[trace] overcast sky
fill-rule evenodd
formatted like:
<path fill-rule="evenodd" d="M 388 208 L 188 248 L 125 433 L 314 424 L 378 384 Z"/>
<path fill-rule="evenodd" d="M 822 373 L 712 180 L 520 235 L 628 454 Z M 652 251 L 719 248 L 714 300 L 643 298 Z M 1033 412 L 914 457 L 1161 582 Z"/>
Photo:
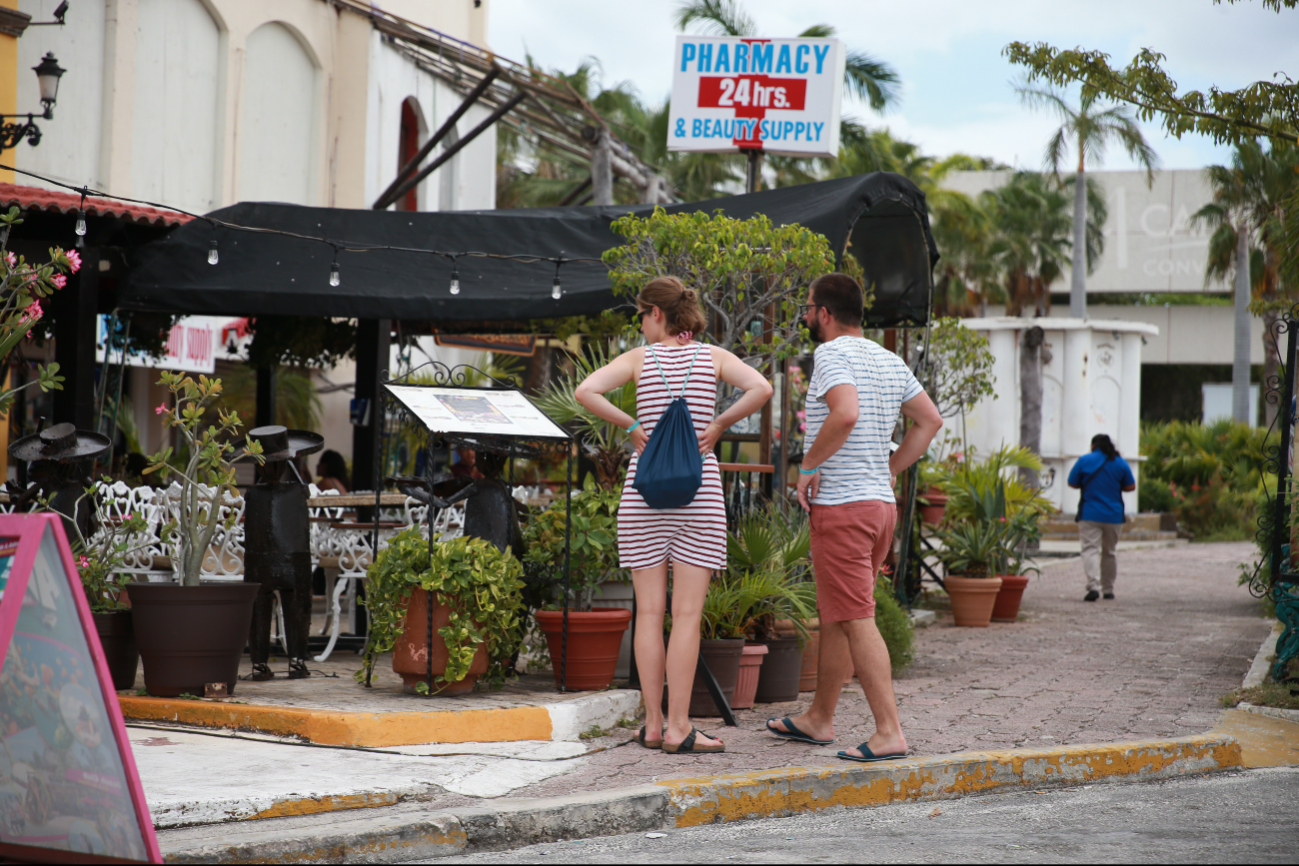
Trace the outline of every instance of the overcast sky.
<path fill-rule="evenodd" d="M 872 126 L 882 125 L 939 157 L 958 150 L 1025 168 L 1040 167 L 1045 144 L 1056 123 L 1054 116 L 1020 106 L 1013 87 L 1021 72 L 1001 56 L 1001 48 L 1015 40 L 1107 51 L 1115 65 L 1125 65 L 1141 47 L 1151 47 L 1167 56 L 1165 67 L 1183 88 L 1205 89 L 1212 83 L 1231 90 L 1284 71 L 1299 79 L 1299 9 L 1276 13 L 1263 9 L 1259 0 L 1215 7 L 1211 0 L 906 0 L 893 1 L 742 0 L 764 37 L 794 36 L 811 24 L 832 23 L 849 49 L 863 50 L 897 68 L 903 83 L 901 104 L 880 116 L 861 103 L 845 102 L 844 112 Z M 589 55 L 602 63 L 606 86 L 629 80 L 647 101 L 663 102 L 670 91 L 675 28 L 671 25 L 676 2 L 645 0 L 639 3 L 586 0 L 490 0 L 490 45 L 503 56 L 521 62 L 527 52 L 544 68 L 572 69 Z M 1171 140 L 1153 123 L 1144 130 L 1166 168 L 1194 168 L 1227 161 L 1229 153 L 1194 135 Z M 1111 149 L 1103 168 L 1131 168 L 1131 162 L 1121 150 Z"/>

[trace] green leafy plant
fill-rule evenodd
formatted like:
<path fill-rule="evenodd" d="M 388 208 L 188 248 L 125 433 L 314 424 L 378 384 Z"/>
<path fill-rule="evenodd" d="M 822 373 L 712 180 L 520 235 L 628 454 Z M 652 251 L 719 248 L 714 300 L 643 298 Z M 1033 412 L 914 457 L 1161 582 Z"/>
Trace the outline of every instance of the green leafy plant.
<path fill-rule="evenodd" d="M 816 616 L 816 588 L 811 582 L 792 579 L 789 574 L 776 571 L 760 570 L 740 573 L 727 572 L 711 581 L 705 599 L 701 620 L 701 638 L 706 639 L 729 639 L 774 636 L 769 623 L 776 618 L 792 620 L 801 640 L 805 640 L 807 635 L 805 621 Z M 765 620 L 767 635 L 762 634 Z"/>
<path fill-rule="evenodd" d="M 600 583 L 621 577 L 616 541 L 617 531 L 617 514 L 621 493 L 618 486 L 607 488 L 596 484 L 594 478 L 588 475 L 581 490 L 575 492 L 571 499 L 572 532 L 569 539 L 570 585 L 569 606 L 579 610 L 590 610 Z M 566 503 L 562 497 L 540 513 L 532 516 L 523 530 L 526 549 L 524 563 L 542 567 L 557 577 L 562 574 L 565 553 Z"/>
<path fill-rule="evenodd" d="M 968 521 L 942 527 L 935 533 L 943 545 L 936 555 L 950 573 L 973 578 L 989 577 L 1002 556 L 1002 535 L 999 527 L 990 522 L 982 521 Z"/>
<path fill-rule="evenodd" d="M 8 251 L 9 237 L 14 227 L 23 223 L 18 206 L 12 206 L 6 214 L 0 215 L 0 359 L 7 358 L 39 323 L 44 314 L 40 301 L 67 284 L 65 273 L 75 273 L 81 268 L 81 259 L 77 252 L 54 247 L 49 250 L 50 259 L 42 264 L 30 262 L 23 256 Z M 64 377 L 58 375 L 59 364 L 38 365 L 38 379 L 17 388 L 0 391 L 0 416 L 7 414 L 18 391 L 36 385 L 42 392 L 61 390 Z"/>
<path fill-rule="evenodd" d="M 65 515 L 64 527 L 71 529 L 74 536 L 70 543 L 87 601 L 93 612 L 102 613 L 128 609 L 120 600 L 120 594 L 133 575 L 118 572 L 129 554 L 149 546 L 152 540 L 142 538 L 149 525 L 142 514 L 134 512 L 117 519 L 104 508 L 103 489 L 112 485 L 112 479 L 105 477 L 101 483 L 92 484 L 74 504 L 71 515 Z M 99 529 L 87 539 L 75 518 L 84 504 L 95 511 L 94 524 Z M 60 513 L 46 502 L 48 509 Z"/>
<path fill-rule="evenodd" d="M 178 582 L 187 586 L 199 586 L 203 561 L 218 527 L 232 528 L 237 516 L 236 509 L 228 508 L 222 518 L 223 494 L 238 497 L 232 461 L 246 455 L 262 463 L 262 445 L 246 437 L 243 448 L 238 450 L 230 440 L 242 424 L 237 412 L 218 409 L 218 424 L 207 424 L 207 408 L 222 395 L 222 381 L 202 376 L 196 381 L 188 375 L 163 370 L 159 383 L 168 387 L 175 405 L 160 404 L 154 411 L 161 416 L 164 429 L 174 429 L 180 433 L 186 455 L 173 466 L 174 449 L 168 445 L 152 457 L 145 474 L 175 475 L 179 486 L 179 515 L 162 528 L 163 539 L 169 540 L 174 532 L 178 535 L 179 554 L 175 566 Z"/>
<path fill-rule="evenodd" d="M 1004 446 L 982 460 L 967 450 L 960 460 L 950 460 L 939 463 L 935 473 L 938 484 L 949 497 L 944 517 L 945 522 L 952 523 L 980 519 L 990 505 L 988 497 L 996 498 L 999 489 L 1005 508 L 999 514 L 1013 516 L 1026 511 L 1038 517 L 1051 513 L 1055 508 L 1036 488 L 1024 484 L 1020 476 L 1011 470 L 1028 468 L 1040 471 L 1043 464 L 1038 456 L 1022 446 Z"/>
<path fill-rule="evenodd" d="M 364 653 L 364 667 L 354 677 L 368 683 L 377 655 L 391 651 L 403 632 L 408 601 L 416 587 L 426 590 L 450 609 L 449 624 L 438 631 L 449 653 L 445 672 L 436 679 L 435 693 L 450 683 L 465 679 L 479 646 L 487 643 L 489 662 L 487 679 L 495 685 L 503 680 L 505 665 L 513 657 L 522 639 L 521 614 L 522 566 L 509 550 L 501 551 L 485 539 L 463 536 L 433 545 L 431 558 L 427 540 L 414 526 L 394 536 L 367 570 L 366 605 L 370 618 L 370 630 Z"/>
<path fill-rule="evenodd" d="M 910 664 L 913 659 L 914 625 L 911 618 L 898 602 L 895 589 L 886 567 L 878 574 L 874 590 L 875 610 L 875 623 L 888 649 L 892 671 L 895 675 Z"/>
<path fill-rule="evenodd" d="M 536 405 L 555 422 L 569 425 L 581 437 L 583 448 L 594 461 L 600 485 L 605 488 L 620 487 L 621 477 L 630 460 L 629 443 L 631 438 L 625 429 L 600 418 L 578 402 L 574 396 L 577 385 L 595 371 L 609 363 L 616 354 L 607 343 L 588 344 L 585 352 L 571 355 L 574 370 L 562 374 L 535 398 Z M 629 382 L 603 395 L 632 418 L 636 416 L 636 383 Z"/>
<path fill-rule="evenodd" d="M 740 572 L 764 569 L 801 575 L 806 573 L 810 548 L 810 529 L 802 511 L 786 513 L 772 505 L 762 509 L 752 511 L 741 517 L 727 534 L 728 567 L 733 571 Z"/>

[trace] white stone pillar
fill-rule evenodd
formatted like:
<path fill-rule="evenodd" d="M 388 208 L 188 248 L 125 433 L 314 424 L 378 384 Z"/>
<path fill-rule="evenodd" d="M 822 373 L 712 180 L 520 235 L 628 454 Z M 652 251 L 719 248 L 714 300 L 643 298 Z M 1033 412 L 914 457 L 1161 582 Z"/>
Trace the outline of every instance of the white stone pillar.
<path fill-rule="evenodd" d="M 1121 337 L 1121 404 L 1117 448 L 1127 458 L 1135 479 L 1139 477 L 1140 462 L 1136 459 L 1139 455 L 1142 335 L 1129 333 Z M 1124 494 L 1125 512 L 1137 513 L 1137 492 Z"/>

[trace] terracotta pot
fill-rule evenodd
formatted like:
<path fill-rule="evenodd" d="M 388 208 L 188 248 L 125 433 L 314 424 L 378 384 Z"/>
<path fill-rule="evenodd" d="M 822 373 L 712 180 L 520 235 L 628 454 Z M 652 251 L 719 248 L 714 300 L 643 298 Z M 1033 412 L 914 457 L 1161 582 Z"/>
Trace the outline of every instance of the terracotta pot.
<path fill-rule="evenodd" d="M 92 614 L 115 690 L 120 691 L 133 689 L 136 678 L 139 660 L 139 653 L 136 643 L 133 626 L 132 612 L 130 609 Z"/>
<path fill-rule="evenodd" d="M 765 642 L 769 653 L 763 664 L 755 698 L 757 703 L 779 703 L 797 700 L 801 683 L 802 653 L 797 636 L 792 635 Z"/>
<path fill-rule="evenodd" d="M 919 507 L 922 521 L 926 523 L 935 525 L 941 523 L 949 497 L 936 487 L 931 487 L 921 494 L 929 504 L 917 503 Z"/>
<path fill-rule="evenodd" d="M 207 684 L 225 682 L 228 694 L 233 694 L 238 681 L 238 670 L 249 635 L 253 606 L 260 587 L 258 583 L 214 581 L 195 586 L 184 586 L 174 582 L 136 583 L 130 585 L 134 632 L 144 670 L 145 687 L 150 696 L 176 697 L 182 694 L 203 695 Z"/>
<path fill-rule="evenodd" d="M 631 621 L 631 611 L 626 609 L 596 607 L 589 611 L 568 611 L 567 659 L 564 665 L 563 611 L 538 610 L 535 615 L 538 625 L 546 635 L 556 683 L 560 684 L 561 668 L 564 672 L 564 688 L 581 691 L 606 689 L 612 684 L 623 636 Z"/>
<path fill-rule="evenodd" d="M 701 640 L 700 650 L 728 702 L 734 705 L 735 693 L 745 641 L 741 639 Z M 692 717 L 719 717 L 719 712 L 705 684 L 701 673 L 697 670 L 693 685 L 688 713 Z"/>
<path fill-rule="evenodd" d="M 992 610 L 1002 583 L 1000 577 L 981 577 L 975 578 L 956 575 L 949 575 L 944 582 L 951 601 L 955 625 L 966 627 L 987 627 L 991 620 Z"/>
<path fill-rule="evenodd" d="M 449 656 L 444 639 L 438 634 L 439 630 L 449 625 L 451 608 L 433 596 L 432 615 L 432 644 L 430 657 L 429 634 L 429 608 L 430 592 L 417 587 L 407 601 L 403 631 L 393 648 L 392 669 L 403 678 L 403 693 L 418 694 L 417 688 L 420 683 L 429 683 L 430 673 L 433 681 L 429 688 L 429 694 L 439 696 L 454 696 L 471 692 L 477 681 L 487 670 L 489 662 L 486 642 L 479 645 L 471 662 L 469 672 L 464 678 L 439 687 L 436 679 L 445 672 Z"/>
<path fill-rule="evenodd" d="M 805 625 L 808 631 L 808 638 L 802 649 L 800 670 L 799 691 L 815 691 L 819 659 L 819 618 L 806 621 Z M 797 634 L 790 620 L 775 620 L 775 630 L 783 637 L 789 637 Z"/>
<path fill-rule="evenodd" d="M 996 598 L 991 617 L 992 621 L 999 622 L 1016 622 L 1023 593 L 1029 582 L 1029 575 L 999 575 L 1002 584 Z"/>
<path fill-rule="evenodd" d="M 759 686 L 760 673 L 765 667 L 764 663 L 768 656 L 768 645 L 757 643 L 745 645 L 742 652 L 734 696 L 731 705 L 732 709 L 752 709 Z"/>

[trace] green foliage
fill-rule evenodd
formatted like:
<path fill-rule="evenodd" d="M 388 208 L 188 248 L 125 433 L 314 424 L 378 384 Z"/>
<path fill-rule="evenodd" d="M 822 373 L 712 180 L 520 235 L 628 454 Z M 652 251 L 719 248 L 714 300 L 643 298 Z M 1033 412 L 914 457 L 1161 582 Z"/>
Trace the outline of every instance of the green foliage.
<path fill-rule="evenodd" d="M 615 221 L 611 228 L 627 242 L 604 253 L 603 260 L 609 268 L 615 294 L 634 297 L 650 279 L 671 274 L 698 292 L 706 315 L 714 322 L 717 346 L 756 360 L 758 369 L 765 371 L 773 361 L 798 354 L 806 349 L 797 320 L 797 307 L 812 279 L 835 270 L 835 257 L 825 237 L 798 225 L 775 226 L 762 214 L 745 221 L 703 212 L 668 214 L 660 207 L 649 217 L 626 216 Z M 773 305 L 777 313 L 768 324 L 765 313 Z"/>
<path fill-rule="evenodd" d="M 555 422 L 567 425 L 581 436 L 583 448 L 594 461 L 601 486 L 607 488 L 616 487 L 630 459 L 628 448 L 630 436 L 626 430 L 597 416 L 575 399 L 575 389 L 580 382 L 611 361 L 615 354 L 607 343 L 587 343 L 585 352 L 571 356 L 574 369 L 559 376 L 534 398 L 536 405 Z M 603 395 L 614 405 L 631 416 L 636 417 L 636 384 L 629 382 Z"/>
<path fill-rule="evenodd" d="M 1027 448 L 1006 446 L 983 460 L 969 459 L 938 464 L 933 471 L 939 485 L 949 497 L 944 516 L 944 525 L 936 532 L 945 548 L 938 555 L 951 572 L 975 576 L 1022 573 L 1028 545 L 1040 537 L 1040 518 L 1055 509 L 1036 488 L 1024 486 L 1017 470 L 1023 468 L 1041 471 L 1041 460 Z"/>
<path fill-rule="evenodd" d="M 966 455 L 965 459 L 948 461 L 938 464 L 935 472 L 937 483 L 949 497 L 944 517 L 946 523 L 980 519 L 979 500 L 1000 489 L 1004 491 L 1005 515 L 1014 516 L 1024 512 L 1040 517 L 1054 510 L 1049 500 L 1045 499 L 1036 488 L 1024 486 L 1016 469 L 1042 470 L 1040 457 L 1023 446 L 1005 446 L 982 461 L 973 455 Z"/>
<path fill-rule="evenodd" d="M 57 247 L 49 248 L 49 260 L 42 264 L 27 261 L 25 257 L 8 252 L 8 241 L 15 227 L 23 223 L 18 206 L 12 206 L 6 214 L 0 215 L 0 227 L 3 231 L 3 241 L 0 245 L 0 360 L 8 358 L 44 316 L 40 302 L 67 283 L 65 274 L 80 269 L 80 257 L 74 252 L 70 254 Z M 36 380 L 18 388 L 0 392 L 0 417 L 7 413 L 17 393 L 36 384 L 42 392 L 61 390 L 64 377 L 58 375 L 59 364 L 39 365 Z"/>
<path fill-rule="evenodd" d="M 933 323 L 928 353 L 926 390 L 944 418 L 965 413 L 981 399 L 994 393 L 995 378 L 992 371 L 994 361 L 987 338 L 965 325 L 958 318 L 941 318 Z"/>
<path fill-rule="evenodd" d="M 202 564 L 218 527 L 231 528 L 238 515 L 231 508 L 223 522 L 220 508 L 223 495 L 238 496 L 232 462 L 246 455 L 262 463 L 262 446 L 246 437 L 242 452 L 230 441 L 242 423 L 236 411 L 217 410 L 217 424 L 209 424 L 208 408 L 221 397 L 222 380 L 200 376 L 197 381 L 185 374 L 163 371 L 159 383 L 168 387 L 175 405 L 162 404 L 154 411 L 162 417 L 162 428 L 178 430 L 186 455 L 182 466 L 172 465 L 173 447 L 167 446 L 151 457 L 145 474 L 175 475 L 180 487 L 179 516 L 161 529 L 165 541 L 174 533 L 179 535 L 179 561 L 174 567 L 180 584 L 190 586 L 199 586 Z"/>
<path fill-rule="evenodd" d="M 898 602 L 892 582 L 885 572 L 881 572 L 876 581 L 874 590 L 875 610 L 875 623 L 888 649 L 893 675 L 902 671 L 913 659 L 914 626 L 911 618 Z"/>
<path fill-rule="evenodd" d="M 407 604 L 415 588 L 425 589 L 450 608 L 449 624 L 438 631 L 449 653 L 445 672 L 436 678 L 434 694 L 450 683 L 465 679 L 479 646 L 486 642 L 490 664 L 487 679 L 495 685 L 502 681 L 505 663 L 512 658 L 522 639 L 521 614 L 522 566 L 509 550 L 501 551 L 484 539 L 463 536 L 434 544 L 431 559 L 428 540 L 420 535 L 419 527 L 412 527 L 393 537 L 367 570 L 366 603 L 370 618 L 370 630 L 364 654 L 364 668 L 355 674 L 357 681 L 368 680 L 377 656 L 393 649 L 404 628 Z"/>
<path fill-rule="evenodd" d="M 300 368 L 278 367 L 276 374 L 276 423 L 295 429 L 319 430 L 322 405 L 308 372 Z M 235 412 L 244 418 L 254 418 L 257 386 L 256 382 L 257 368 L 251 364 L 236 364 L 224 380 L 224 388 L 219 398 L 212 404 L 210 415 L 222 409 Z"/>
<path fill-rule="evenodd" d="M 810 530 L 803 511 L 796 510 L 787 515 L 773 505 L 763 509 L 752 511 L 741 517 L 727 534 L 728 567 L 732 572 L 741 573 L 748 571 L 767 570 L 798 575 L 804 575 L 809 562 Z"/>
<path fill-rule="evenodd" d="M 997 562 L 1003 555 L 1001 530 L 994 523 L 985 521 L 963 521 L 945 525 L 936 532 L 942 546 L 937 555 L 940 561 L 946 566 L 949 573 L 972 577 L 987 577 L 993 573 Z"/>
<path fill-rule="evenodd" d="M 575 492 L 571 499 L 572 531 L 569 541 L 570 581 L 570 606 L 579 610 L 590 610 L 598 585 L 621 575 L 617 550 L 617 512 L 621 496 L 619 485 L 600 487 L 589 474 L 581 491 Z M 544 567 L 554 574 L 561 574 L 565 555 L 566 501 L 559 499 L 529 520 L 524 530 L 526 549 L 523 562 Z"/>
<path fill-rule="evenodd" d="M 710 581 L 701 618 L 701 638 L 706 639 L 731 639 L 775 636 L 771 624 L 776 619 L 791 619 L 802 640 L 806 638 L 806 621 L 816 616 L 816 591 L 813 582 L 797 579 L 789 572 L 759 570 L 740 572 L 728 571 Z"/>
<path fill-rule="evenodd" d="M 1262 471 L 1269 438 L 1266 430 L 1223 419 L 1207 425 L 1177 421 L 1142 425 L 1141 452 L 1146 457 L 1138 504 L 1142 509 L 1175 511 L 1181 525 L 1199 540 L 1249 539 L 1254 536 L 1258 499 L 1262 490 L 1274 488 L 1274 480 L 1265 480 Z"/>

